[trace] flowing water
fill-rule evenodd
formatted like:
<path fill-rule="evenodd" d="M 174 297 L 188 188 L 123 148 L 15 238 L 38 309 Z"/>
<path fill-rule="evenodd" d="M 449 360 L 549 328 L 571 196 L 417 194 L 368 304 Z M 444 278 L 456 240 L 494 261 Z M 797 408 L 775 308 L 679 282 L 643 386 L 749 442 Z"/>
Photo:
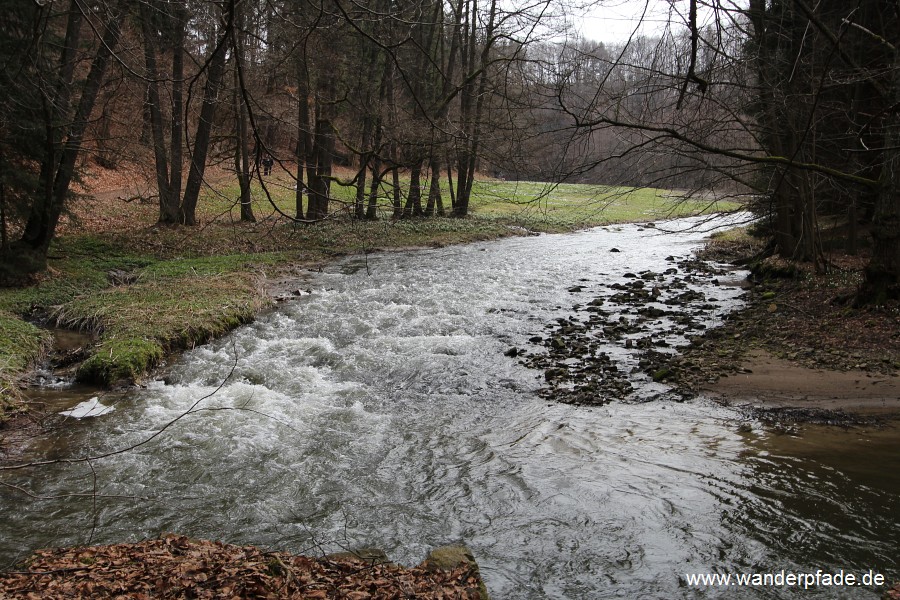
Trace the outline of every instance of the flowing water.
<path fill-rule="evenodd" d="M 45 500 L 1 490 L 0 558 L 7 564 L 41 546 L 138 540 L 168 531 L 307 554 L 367 546 L 381 547 L 396 561 L 414 565 L 434 546 L 463 541 L 473 550 L 494 599 L 768 597 L 878 598 L 875 588 L 689 587 L 684 574 L 836 570 L 900 577 L 900 442 L 896 431 L 805 427 L 789 433 L 742 421 L 740 412 L 700 399 L 684 403 L 661 400 L 589 408 L 549 403 L 537 394 L 542 375 L 503 353 L 512 346 L 529 348 L 528 338 L 597 293 L 596 284 L 622 281 L 626 271 L 665 270 L 669 255 L 686 257 L 705 234 L 695 230 L 664 236 L 655 230 L 624 226 L 564 235 L 528 237 L 433 250 L 380 254 L 337 262 L 301 285 L 311 290 L 218 341 L 186 353 L 146 388 L 99 399 L 116 410 L 95 418 L 71 419 L 29 446 L 29 458 L 67 458 L 100 454 L 143 441 L 171 422 L 161 435 L 133 450 L 86 464 L 60 465 L 1 475 L 1 479 Z M 740 289 L 699 280 L 691 284 L 715 299 L 711 325 L 739 301 Z M 654 397 L 665 387 L 638 379 L 638 397 Z M 614 357 L 627 369 L 636 358 L 621 352 Z M 65 409 L 87 398 L 69 395 Z M 584 292 L 565 291 L 581 281 Z"/>

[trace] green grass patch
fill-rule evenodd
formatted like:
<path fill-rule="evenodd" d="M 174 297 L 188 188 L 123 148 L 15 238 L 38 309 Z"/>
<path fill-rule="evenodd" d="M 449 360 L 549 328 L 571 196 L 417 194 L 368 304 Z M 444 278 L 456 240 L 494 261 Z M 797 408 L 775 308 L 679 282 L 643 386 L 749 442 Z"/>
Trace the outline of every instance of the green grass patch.
<path fill-rule="evenodd" d="M 582 184 L 560 184 L 491 180 L 476 180 L 473 185 L 469 211 L 484 216 L 514 217 L 524 213 L 529 219 L 538 220 L 547 218 L 565 222 L 587 222 L 597 224 L 667 218 L 721 210 L 733 210 L 738 204 L 727 201 L 713 201 L 696 198 L 685 198 L 683 194 L 664 189 L 623 187 Z M 255 179 L 251 187 L 255 216 L 262 218 L 276 213 L 273 202 L 283 213 L 294 215 L 296 198 L 293 179 L 282 173 L 264 179 L 265 188 Z M 225 217 L 229 221 L 237 221 L 239 217 L 239 189 L 236 181 L 226 181 L 211 189 L 207 189 L 201 206 L 207 218 Z M 335 181 L 331 188 L 334 211 L 354 202 L 355 186 L 341 186 Z M 392 191 L 389 178 L 381 184 L 379 195 L 379 216 L 390 216 Z M 445 182 L 441 181 L 444 208 L 449 212 L 452 202 Z M 405 174 L 399 181 L 405 198 L 408 191 L 409 179 Z"/>
<path fill-rule="evenodd" d="M 749 226 L 745 226 L 714 232 L 709 236 L 711 241 L 723 243 L 758 243 L 759 238 L 752 236 L 749 230 Z"/>
<path fill-rule="evenodd" d="M 109 285 L 107 273 L 112 270 L 130 271 L 152 263 L 154 259 L 133 253 L 97 236 L 88 235 L 60 238 L 54 241 L 49 252 L 49 269 L 42 279 L 33 285 L 17 288 L 0 288 L 0 309 L 10 313 L 24 315 L 43 310 L 70 300 L 73 296 L 103 289 Z"/>
<path fill-rule="evenodd" d="M 286 260 L 284 253 L 274 252 L 262 252 L 254 254 L 233 254 L 195 257 L 191 258 L 176 258 L 168 260 L 160 260 L 139 271 L 138 278 L 142 280 L 177 277 L 218 275 L 248 270 L 252 270 L 275 265 Z"/>
<path fill-rule="evenodd" d="M 51 268 L 42 280 L 28 287 L 0 289 L 0 395 L 7 404 L 17 399 L 13 382 L 30 367 L 32 360 L 49 344 L 50 334 L 22 319 L 34 314 L 45 315 L 62 327 L 98 332 L 100 339 L 91 356 L 77 371 L 79 380 L 103 384 L 138 378 L 158 363 L 166 353 L 206 341 L 252 319 L 267 300 L 258 283 L 261 270 L 288 259 L 283 253 L 230 254 L 166 260 L 147 255 L 141 257 L 134 249 L 94 236 L 79 236 L 59 239 L 51 249 Z M 113 285 L 110 273 L 130 274 L 131 285 Z"/>
<path fill-rule="evenodd" d="M 160 362 L 166 352 L 183 349 L 217 336 L 251 320 L 266 303 L 266 298 L 258 283 L 258 278 L 250 273 L 233 273 L 226 275 L 174 277 L 139 282 L 133 285 L 110 288 L 97 293 L 76 298 L 58 308 L 53 315 L 56 322 L 65 327 L 99 332 L 101 337 L 93 355 L 78 369 L 77 376 L 80 381 L 108 384 L 124 379 L 136 379 Z"/>
<path fill-rule="evenodd" d="M 0 311 L 0 422 L 17 409 L 19 394 L 17 387 L 17 378 L 42 356 L 50 340 L 49 333 L 9 313 Z"/>
<path fill-rule="evenodd" d="M 476 180 L 473 185 L 470 207 L 471 214 L 544 231 L 559 231 L 604 224 L 672 218 L 735 209 L 739 206 L 735 202 L 685 198 L 682 194 L 665 189 L 620 187 L 598 185 L 486 180 Z M 293 216 L 296 208 L 296 196 L 293 179 L 282 173 L 264 179 L 265 188 L 255 179 L 251 187 L 255 215 L 261 219 L 279 214 L 272 204 L 285 214 Z M 236 222 L 239 218 L 239 187 L 235 182 L 225 182 L 205 192 L 203 210 L 207 218 Z M 352 205 L 355 195 L 355 186 L 342 186 L 335 182 L 332 186 L 332 212 L 341 212 L 341 208 Z M 390 201 L 392 190 L 389 181 L 382 182 L 379 195 L 379 217 L 389 218 L 393 210 Z M 452 199 L 442 180 L 443 204 L 449 214 Z M 408 192 L 409 178 L 405 175 L 400 181 L 404 196 Z"/>
<path fill-rule="evenodd" d="M 577 184 L 551 184 L 535 182 L 509 182 L 479 181 L 473 187 L 471 209 L 475 215 L 497 218 L 543 231 L 559 231 L 615 223 L 660 220 L 737 209 L 737 203 L 687 198 L 669 190 L 650 188 L 635 188 Z"/>
<path fill-rule="evenodd" d="M 32 324 L 7 313 L 0 312 L 0 358 L 0 374 L 11 371 L 17 371 L 22 369 L 38 359 L 42 354 L 49 337 L 48 333 Z"/>
<path fill-rule="evenodd" d="M 105 339 L 97 348 L 95 353 L 81 364 L 77 372 L 77 378 L 81 381 L 106 385 L 117 381 L 137 379 L 143 374 L 161 361 L 165 354 L 163 347 L 155 341 L 140 338 L 114 339 Z"/>

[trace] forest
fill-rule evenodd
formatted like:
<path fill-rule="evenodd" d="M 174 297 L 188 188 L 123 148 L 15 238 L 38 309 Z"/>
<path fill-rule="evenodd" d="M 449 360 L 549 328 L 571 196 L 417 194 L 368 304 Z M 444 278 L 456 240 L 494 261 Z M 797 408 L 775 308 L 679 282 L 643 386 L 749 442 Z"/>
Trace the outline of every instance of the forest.
<path fill-rule="evenodd" d="M 584 39 L 570 32 L 577 7 L 549 0 L 510 6 L 494 1 L 279 2 L 274 0 L 103 2 L 9 1 L 1 30 L 0 221 L 4 280 L 14 282 L 46 267 L 46 255 L 60 218 L 74 200 L 72 185 L 90 162 L 111 168 L 128 161 L 142 163 L 153 178 L 160 225 L 197 225 L 196 209 L 207 166 L 216 163 L 234 174 L 240 186 L 241 219 L 252 221 L 251 184 L 269 161 L 293 178 L 297 206 L 279 213 L 294 223 L 313 224 L 340 212 L 358 219 L 467 216 L 476 172 L 510 179 L 657 187 L 740 196 L 764 217 L 771 253 L 825 267 L 822 218 L 837 217 L 850 250 L 871 243 L 872 254 L 857 302 L 880 302 L 897 296 L 900 253 L 897 179 L 898 19 L 896 3 L 786 0 L 740 4 L 692 0 L 671 5 L 669 24 L 655 38 L 636 34 L 623 43 Z M 336 187 L 352 188 L 352 200 L 334 205 Z M 349 166 L 353 177 L 336 177 L 335 166 Z"/>

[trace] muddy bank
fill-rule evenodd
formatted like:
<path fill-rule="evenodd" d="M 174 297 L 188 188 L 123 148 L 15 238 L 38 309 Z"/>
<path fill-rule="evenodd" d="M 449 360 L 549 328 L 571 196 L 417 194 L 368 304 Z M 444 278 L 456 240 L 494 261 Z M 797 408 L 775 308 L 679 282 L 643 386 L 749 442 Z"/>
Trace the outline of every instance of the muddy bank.
<path fill-rule="evenodd" d="M 728 403 L 748 407 L 763 418 L 793 421 L 813 421 L 852 424 L 858 421 L 900 418 L 900 307 L 895 303 L 878 306 L 852 307 L 851 301 L 861 280 L 866 257 L 834 254 L 828 272 L 816 273 L 810 265 L 788 263 L 776 258 L 767 259 L 754 269 L 745 307 L 730 317 L 722 328 L 709 334 L 707 341 L 685 350 L 686 361 L 696 357 L 719 357 L 726 368 L 710 379 L 688 378 L 678 382 Z M 747 248 L 712 242 L 697 254 L 701 257 L 722 260 L 740 260 L 748 258 Z"/>
<path fill-rule="evenodd" d="M 742 358 L 742 371 L 720 378 L 716 383 L 702 386 L 704 392 L 733 404 L 747 404 L 764 409 L 783 409 L 790 408 L 803 409 L 839 410 L 872 415 L 900 415 L 900 376 L 856 369 L 844 371 L 810 368 L 777 357 L 763 349 L 753 349 Z"/>

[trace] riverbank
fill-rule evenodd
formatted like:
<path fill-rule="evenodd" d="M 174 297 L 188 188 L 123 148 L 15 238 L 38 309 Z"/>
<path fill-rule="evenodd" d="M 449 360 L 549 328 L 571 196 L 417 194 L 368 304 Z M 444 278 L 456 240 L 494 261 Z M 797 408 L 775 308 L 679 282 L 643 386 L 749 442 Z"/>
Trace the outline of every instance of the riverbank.
<path fill-rule="evenodd" d="M 162 530 L 284 549 L 382 546 L 405 564 L 417 564 L 430 546 L 459 538 L 476 548 L 493 593 L 510 598 L 525 589 L 542 598 L 603 596 L 613 583 L 622 596 L 680 597 L 689 593 L 674 574 L 693 571 L 698 555 L 724 573 L 753 561 L 762 571 L 794 564 L 832 567 L 835 555 L 845 564 L 893 566 L 890 539 L 875 539 L 890 529 L 890 508 L 897 498 L 895 478 L 877 467 L 898 454 L 891 430 L 877 432 L 887 445 L 870 444 L 855 432 L 823 427 L 830 441 L 826 458 L 799 461 L 792 446 L 801 436 L 779 435 L 767 427 L 742 427 L 737 412 L 704 402 L 617 404 L 599 409 L 574 408 L 534 398 L 535 375 L 503 355 L 510 344 L 521 346 L 547 323 L 569 315 L 569 302 L 584 302 L 593 290 L 577 291 L 579 285 L 628 284 L 622 296 L 642 288 L 632 275 L 682 268 L 668 253 L 687 255 L 703 238 L 698 231 L 685 236 L 684 244 L 634 225 L 555 236 L 539 236 L 440 250 L 353 258 L 325 268 L 312 292 L 173 365 L 169 379 L 103 402 L 116 412 L 89 421 L 57 420 L 61 431 L 31 445 L 37 453 L 63 458 L 130 446 L 162 428 L 212 392 L 237 363 L 229 382 L 150 445 L 86 465 L 60 465 L 58 470 L 9 473 L 4 480 L 48 499 L 33 504 L 7 494 L 8 508 L 22 516 L 7 523 L 6 564 L 38 547 L 155 538 Z M 719 285 L 690 284 L 712 300 L 737 291 L 724 277 Z M 799 526 L 813 535 L 783 544 Z M 88 493 L 102 491 L 86 502 L 73 501 L 72 493 Z"/>
<path fill-rule="evenodd" d="M 424 600 L 489 600 L 477 566 L 468 549 L 460 546 L 436 548 L 419 566 L 407 568 L 391 563 L 382 552 L 368 550 L 321 557 L 296 556 L 281 552 L 270 552 L 251 546 L 238 546 L 166 534 L 162 539 L 130 544 L 39 550 L 17 570 L 0 574 L 0 595 L 7 599 L 54 598 L 252 598 L 368 600 L 415 597 Z"/>
<path fill-rule="evenodd" d="M 671 364 L 674 384 L 693 393 L 702 393 L 725 403 L 746 407 L 754 415 L 765 420 L 795 420 L 847 424 L 860 420 L 900 418 L 900 305 L 853 307 L 848 303 L 861 280 L 865 257 L 831 254 L 831 270 L 817 274 L 807 265 L 787 265 L 773 258 L 749 281 L 745 307 L 729 316 L 723 325 L 696 339 Z M 751 238 L 741 235 L 712 240 L 697 256 L 704 259 L 731 261 L 743 259 L 757 250 Z"/>
<path fill-rule="evenodd" d="M 29 287 L 0 290 L 0 421 L 23 409 L 22 388 L 58 375 L 101 386 L 129 385 L 140 381 L 170 355 L 217 337 L 250 320 L 274 302 L 304 292 L 295 285 L 308 271 L 338 257 L 401 248 L 442 246 L 540 232 L 571 231 L 591 226 L 668 217 L 731 207 L 727 204 L 677 203 L 677 195 L 665 191 L 479 180 L 470 218 L 354 221 L 341 210 L 335 219 L 313 225 L 295 225 L 270 208 L 256 223 L 237 222 L 227 173 L 212 178 L 219 182 L 202 204 L 201 228 L 155 227 L 156 209 L 139 177 L 107 172 L 94 177 L 95 195 L 79 203 L 50 251 L 50 269 Z M 896 306 L 855 310 L 836 300 L 849 296 L 859 279 L 863 258 L 837 256 L 832 271 L 824 276 L 790 266 L 791 279 L 769 278 L 751 287 L 747 308 L 729 317 L 723 326 L 698 337 L 675 358 L 649 352 L 643 369 L 653 378 L 692 393 L 706 393 L 731 403 L 781 409 L 794 402 L 812 408 L 894 412 L 900 359 Z M 701 254 L 701 258 L 728 262 L 756 251 L 759 242 L 745 236 L 728 235 L 715 239 Z M 268 179 L 267 190 L 279 210 L 288 211 L 294 195 L 289 179 Z M 47 327 L 88 333 L 82 346 L 63 348 Z M 587 391 L 620 396 L 628 390 L 622 377 L 611 376 L 601 388 Z M 649 288 L 622 290 L 640 304 Z M 49 372 L 36 374 L 33 367 L 48 364 Z M 260 200 L 256 212 L 266 211 L 266 203 Z"/>

